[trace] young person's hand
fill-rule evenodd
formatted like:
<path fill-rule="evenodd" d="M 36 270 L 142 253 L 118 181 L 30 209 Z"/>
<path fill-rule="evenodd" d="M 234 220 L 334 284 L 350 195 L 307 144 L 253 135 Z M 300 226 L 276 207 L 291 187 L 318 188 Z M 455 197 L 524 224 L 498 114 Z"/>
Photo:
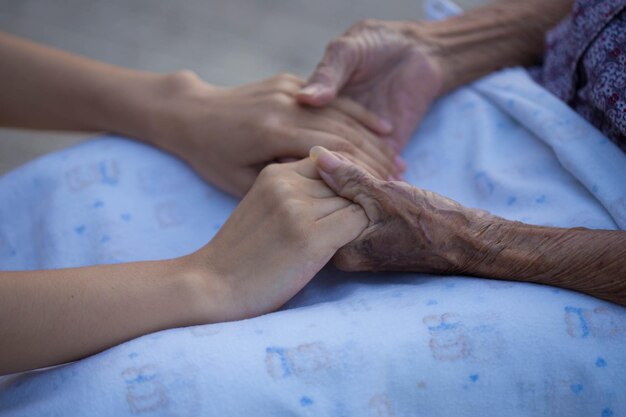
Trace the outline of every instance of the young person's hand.
<path fill-rule="evenodd" d="M 331 258 L 337 250 L 357 237 L 367 225 L 367 217 L 359 205 L 336 195 L 320 178 L 311 160 L 307 158 L 297 162 L 271 165 L 263 170 L 252 188 L 216 236 L 201 249 L 189 255 L 173 259 L 37 271 L 0 271 L 0 375 L 73 361 L 142 335 L 170 328 L 244 319 L 276 310 L 302 289 Z"/>
<path fill-rule="evenodd" d="M 206 282 L 207 306 L 206 320 L 211 322 L 244 319 L 276 310 L 301 290 L 332 257 L 338 249 L 352 241 L 366 228 L 368 221 L 361 206 L 336 195 L 321 179 L 312 161 L 308 158 L 293 163 L 273 164 L 263 170 L 251 189 L 213 240 L 200 250 L 182 259 Z"/>
<path fill-rule="evenodd" d="M 164 98 L 155 118 L 153 133 L 145 135 L 149 140 L 187 161 L 201 176 L 229 193 L 241 196 L 246 193 L 263 167 L 273 162 L 305 158 L 312 146 L 321 145 L 351 157 L 376 176 L 385 179 L 399 177 L 403 163 L 395 162 L 395 152 L 371 130 L 378 125 L 378 118 L 355 102 L 345 98 L 337 99 L 324 109 L 305 108 L 297 104 L 295 96 L 305 82 L 292 75 L 282 74 L 266 80 L 234 88 L 219 88 L 208 85 L 191 73 L 183 72 L 170 76 L 168 87 L 161 92 Z"/>

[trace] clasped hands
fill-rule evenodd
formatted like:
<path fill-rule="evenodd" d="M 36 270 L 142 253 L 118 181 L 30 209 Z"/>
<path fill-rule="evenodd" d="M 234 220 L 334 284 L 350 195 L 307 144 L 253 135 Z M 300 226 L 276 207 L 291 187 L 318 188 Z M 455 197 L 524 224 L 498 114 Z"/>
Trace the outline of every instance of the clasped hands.
<path fill-rule="evenodd" d="M 210 316 L 221 321 L 255 316 L 278 308 L 299 291 L 335 255 L 336 265 L 345 270 L 404 270 L 445 273 L 460 270 L 468 226 L 479 214 L 441 196 L 418 189 L 398 180 L 405 167 L 398 155 L 430 103 L 441 91 L 442 76 L 439 65 L 422 38 L 409 32 L 400 22 L 367 22 L 355 25 L 342 37 L 330 43 L 321 62 L 307 83 L 287 73 L 247 86 L 221 89 L 206 85 L 191 73 L 177 73 L 170 80 L 178 117 L 175 130 L 159 128 L 159 145 L 186 160 L 206 179 L 232 194 L 245 196 L 214 239 L 204 247 L 186 258 L 193 271 L 209 277 L 207 294 L 219 294 Z"/>
<path fill-rule="evenodd" d="M 516 27 L 507 39 L 517 45 L 520 25 L 510 25 L 508 20 L 527 21 L 526 9 L 513 2 L 494 5 L 491 14 L 483 11 L 442 22 L 361 21 L 328 45 L 324 56 L 308 82 L 287 74 L 241 87 L 220 88 L 207 84 L 189 71 L 160 75 L 109 66 L 0 33 L 0 53 L 7 63 L 2 77 L 8 79 L 1 124 L 25 128 L 110 131 L 149 142 L 183 159 L 207 181 L 243 199 L 214 238 L 192 254 L 173 259 L 51 270 L 2 272 L 2 315 L 21 319 L 3 321 L 1 331 L 9 336 L 1 346 L 0 374 L 53 365 L 84 357 L 131 338 L 167 328 L 248 318 L 276 310 L 302 289 L 331 258 L 340 269 L 351 271 L 381 270 L 470 275 L 547 284 L 578 291 L 626 305 L 624 231 L 540 227 L 502 219 L 481 210 L 466 208 L 445 197 L 412 186 L 399 180 L 405 165 L 398 155 L 435 97 L 503 65 L 523 63 L 525 54 L 509 56 L 516 48 L 494 48 L 494 15 L 509 17 L 496 21 L 499 34 Z"/>

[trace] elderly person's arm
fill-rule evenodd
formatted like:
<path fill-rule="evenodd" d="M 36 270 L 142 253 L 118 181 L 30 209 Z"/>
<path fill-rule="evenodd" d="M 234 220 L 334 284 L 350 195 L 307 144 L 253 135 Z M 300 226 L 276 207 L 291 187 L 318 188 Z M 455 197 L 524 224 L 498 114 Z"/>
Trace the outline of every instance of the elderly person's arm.
<path fill-rule="evenodd" d="M 383 270 L 390 271 L 409 271 L 442 274 L 462 274 L 551 285 L 581 292 L 626 306 L 626 232 L 622 231 L 540 227 L 507 220 L 476 209 L 467 208 L 441 195 L 416 188 L 406 183 L 380 181 L 332 152 L 316 147 L 311 151 L 322 177 L 338 194 L 362 205 L 371 223 L 360 236 L 338 252 L 334 260 L 341 269 L 353 271 Z"/>
<path fill-rule="evenodd" d="M 390 142 L 397 150 L 402 148 L 434 99 L 452 89 L 506 66 L 529 65 L 538 62 L 543 53 L 545 33 L 570 11 L 574 0 L 503 0 L 446 20 L 433 22 L 407 21 L 384 21 L 370 20 L 358 23 L 340 37 L 330 42 L 323 58 L 298 98 L 301 103 L 316 106 L 326 106 L 338 95 L 349 97 L 359 102 L 389 122 L 393 130 L 388 136 Z"/>
<path fill-rule="evenodd" d="M 400 169 L 394 161 L 394 153 L 367 126 L 376 127 L 377 118 L 355 103 L 346 99 L 339 100 L 319 112 L 297 106 L 295 96 L 304 81 L 292 75 L 282 74 L 269 79 L 238 87 L 222 88 L 206 83 L 190 71 L 181 71 L 170 74 L 158 74 L 110 65 L 5 34 L 0 33 L 0 79 L 3 83 L 0 98 L 0 126 L 41 129 L 107 131 L 142 140 L 164 149 L 188 162 L 202 177 L 230 193 L 241 196 L 249 189 L 262 168 L 275 160 L 306 157 L 310 148 L 317 144 L 349 154 L 382 178 L 398 176 Z"/>

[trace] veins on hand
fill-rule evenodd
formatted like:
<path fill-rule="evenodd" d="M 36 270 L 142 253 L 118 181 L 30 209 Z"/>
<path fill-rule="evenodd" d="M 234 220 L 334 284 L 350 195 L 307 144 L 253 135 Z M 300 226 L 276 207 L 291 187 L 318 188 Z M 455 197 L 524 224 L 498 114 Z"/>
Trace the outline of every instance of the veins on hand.
<path fill-rule="evenodd" d="M 369 205 L 377 209 L 365 209 L 370 219 L 370 225 L 358 238 L 340 250 L 335 256 L 335 263 L 340 269 L 352 271 L 405 271 L 439 273 L 459 273 L 464 269 L 463 264 L 473 249 L 469 225 L 472 219 L 491 215 L 479 210 L 465 208 L 454 201 L 435 193 L 413 187 L 408 184 L 399 182 L 376 182 L 368 185 L 367 193 L 362 193 L 362 198 L 371 200 Z"/>

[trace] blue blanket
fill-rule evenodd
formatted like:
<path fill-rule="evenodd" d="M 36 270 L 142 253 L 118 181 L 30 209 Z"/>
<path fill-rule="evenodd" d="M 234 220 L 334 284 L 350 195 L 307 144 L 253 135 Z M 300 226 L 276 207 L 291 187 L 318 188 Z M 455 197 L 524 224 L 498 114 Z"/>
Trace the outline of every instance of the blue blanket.
<path fill-rule="evenodd" d="M 626 309 L 582 294 L 539 285 L 462 277 L 445 277 L 414 274 L 357 274 L 340 272 L 328 267 L 279 312 L 243 321 L 168 330 L 135 339 L 86 359 L 60 367 L 0 379 L 0 415 L 5 416 L 289 416 L 476 416 L 480 415 L 541 416 L 555 415 L 613 417 L 626 415 Z M 403 154 L 409 163 L 406 181 L 501 216 L 540 225 L 613 229 L 626 227 L 626 157 L 613 144 L 561 102 L 533 82 L 522 69 L 497 73 L 438 101 Z M 158 150 L 123 138 L 107 136 L 40 158 L 0 178 L 0 269 L 54 268 L 175 257 L 199 248 L 216 233 L 237 202 L 199 179 L 184 163 Z"/>

